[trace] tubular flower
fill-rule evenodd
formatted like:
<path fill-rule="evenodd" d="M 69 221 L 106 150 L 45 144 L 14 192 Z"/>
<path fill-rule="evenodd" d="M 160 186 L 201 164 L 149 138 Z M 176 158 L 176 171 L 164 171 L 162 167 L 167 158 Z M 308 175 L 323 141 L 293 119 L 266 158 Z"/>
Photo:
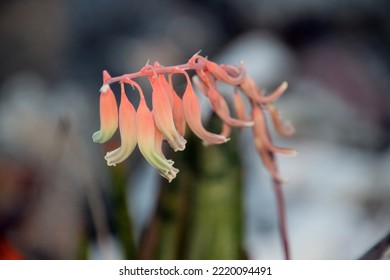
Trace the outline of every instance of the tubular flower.
<path fill-rule="evenodd" d="M 183 97 L 183 109 L 185 118 L 189 126 L 194 133 L 201 139 L 205 142 L 209 144 L 219 144 L 227 142 L 229 140 L 225 136 L 216 134 L 206 131 L 201 122 L 201 112 L 200 105 L 192 86 L 189 77 L 187 73 L 183 73 L 186 77 L 187 81 L 187 85 Z"/>
<path fill-rule="evenodd" d="M 170 102 L 170 97 L 169 88 L 163 86 L 167 84 L 164 76 L 165 75 L 161 74 L 154 78 L 154 82 L 152 82 L 153 91 L 152 96 L 152 102 L 153 106 L 154 118 L 156 125 L 170 145 L 175 151 L 181 151 L 185 149 L 186 140 L 183 137 L 176 129 L 173 117 L 173 102 L 174 101 Z"/>
<path fill-rule="evenodd" d="M 121 86 L 121 101 L 119 109 L 119 128 L 121 136 L 121 146 L 118 148 L 106 154 L 105 158 L 107 161 L 107 165 L 115 166 L 116 164 L 121 162 L 128 158 L 133 151 L 137 143 L 136 128 L 136 114 L 135 110 L 133 106 L 128 99 L 126 95 L 124 87 L 124 83 L 122 81 Z"/>
<path fill-rule="evenodd" d="M 166 158 L 162 151 L 162 142 L 166 140 L 174 151 L 184 151 L 187 142 L 184 138 L 186 126 L 207 145 L 226 143 L 233 127 L 243 128 L 248 127 L 252 128 L 255 146 L 265 165 L 275 182 L 282 182 L 276 163 L 276 154 L 287 155 L 296 155 L 295 150 L 275 146 L 270 137 L 264 114 L 268 112 L 277 131 L 283 136 L 290 136 L 294 131 L 292 125 L 283 123 L 279 113 L 273 103 L 283 94 L 287 87 L 287 83 L 283 82 L 274 92 L 265 95 L 252 79 L 247 75 L 243 65 L 237 66 L 219 65 L 196 53 L 186 64 L 165 67 L 156 62 L 152 65 L 147 65 L 137 72 L 111 78 L 107 72 L 103 71 L 103 85 L 101 89 L 100 108 L 101 130 L 93 134 L 93 141 L 101 143 L 108 141 L 116 131 L 119 118 L 119 129 L 121 140 L 121 146 L 105 156 L 108 165 L 114 165 L 123 161 L 131 154 L 137 144 L 144 157 L 157 171 L 160 175 L 166 178 L 169 182 L 175 178 L 179 170 L 173 167 L 174 162 Z M 202 124 L 200 103 L 193 87 L 192 82 L 200 89 L 209 100 L 211 107 L 222 122 L 222 130 L 220 134 L 207 131 Z M 133 79 L 147 77 L 152 87 L 152 111 L 148 107 L 142 89 Z M 232 106 L 236 117 L 232 117 L 228 103 L 218 88 L 218 83 L 230 84 L 234 89 Z M 140 101 L 136 111 L 128 99 L 125 92 L 124 83 L 130 84 L 138 90 L 140 97 Z M 173 87 L 172 76 L 176 74 L 183 74 L 186 79 L 186 87 L 181 99 Z M 110 87 L 110 83 L 121 82 L 121 102 L 119 108 L 119 115 L 114 95 Z M 251 115 L 247 116 L 244 97 L 251 106 Z M 197 75 L 190 79 L 187 70 L 194 70 Z"/>
<path fill-rule="evenodd" d="M 172 75 L 169 75 L 169 83 L 167 87 L 169 92 L 171 96 L 172 94 L 172 102 L 173 118 L 175 126 L 180 135 L 184 137 L 185 133 L 186 126 L 186 122 L 184 116 L 182 101 L 174 89 L 172 83 Z"/>
<path fill-rule="evenodd" d="M 172 167 L 173 163 L 172 161 L 168 161 L 162 154 L 161 150 L 156 150 L 156 143 L 160 140 L 155 138 L 155 127 L 153 113 L 149 109 L 146 104 L 145 99 L 141 97 L 141 98 L 137 112 L 137 133 L 139 149 L 145 158 L 159 173 L 170 181 L 176 177 L 177 170 Z"/>
<path fill-rule="evenodd" d="M 245 121 L 237 119 L 232 118 L 230 115 L 229 109 L 228 105 L 225 100 L 218 92 L 216 88 L 209 88 L 208 95 L 209 98 L 213 108 L 217 115 L 227 124 L 231 126 L 242 127 L 250 127 L 254 125 L 253 121 Z"/>
<path fill-rule="evenodd" d="M 101 126 L 100 130 L 94 133 L 92 137 L 94 142 L 103 143 L 107 142 L 114 134 L 118 127 L 118 110 L 116 101 L 113 93 L 108 83 L 106 83 L 109 78 L 111 78 L 108 73 L 104 70 L 103 77 L 104 83 L 101 89 L 100 100 L 100 120 Z"/>

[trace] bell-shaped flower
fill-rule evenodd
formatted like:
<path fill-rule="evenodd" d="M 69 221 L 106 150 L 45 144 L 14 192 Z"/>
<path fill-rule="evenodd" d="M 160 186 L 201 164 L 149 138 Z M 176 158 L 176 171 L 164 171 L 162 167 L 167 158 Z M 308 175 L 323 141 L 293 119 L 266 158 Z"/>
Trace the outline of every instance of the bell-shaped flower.
<path fill-rule="evenodd" d="M 123 82 L 121 84 L 121 101 L 119 109 L 119 127 L 121 139 L 121 146 L 114 150 L 107 153 L 105 157 L 108 166 L 114 166 L 128 158 L 133 151 L 137 143 L 136 124 L 136 112 L 133 106 L 128 99 L 126 95 Z"/>
<path fill-rule="evenodd" d="M 239 119 L 232 118 L 230 112 L 229 107 L 227 103 L 223 97 L 218 91 L 215 80 L 213 82 L 213 78 L 208 71 L 201 70 L 197 71 L 198 76 L 193 77 L 193 81 L 198 88 L 208 97 L 215 112 L 222 120 L 230 126 L 241 127 L 249 127 L 253 126 L 253 121 L 250 121 L 238 118 Z"/>
<path fill-rule="evenodd" d="M 182 104 L 182 101 L 175 90 L 174 90 L 172 82 L 172 74 L 171 74 L 167 77 L 169 77 L 169 83 L 164 79 L 160 80 L 163 82 L 163 86 L 169 94 L 171 104 L 172 108 L 173 119 L 176 129 L 179 133 L 180 135 L 184 137 L 185 133 L 186 126 L 186 122 L 184 116 Z"/>
<path fill-rule="evenodd" d="M 215 87 L 210 87 L 208 91 L 208 97 L 216 114 L 226 123 L 231 126 L 242 127 L 250 127 L 254 125 L 253 121 L 245 121 L 238 119 L 233 118 L 231 117 L 228 105 L 224 98 L 223 98 Z"/>
<path fill-rule="evenodd" d="M 152 96 L 152 101 L 154 118 L 157 128 L 159 129 L 174 151 L 181 151 L 185 149 L 186 140 L 183 137 L 176 129 L 173 117 L 173 111 L 170 100 L 168 91 L 164 86 L 165 77 L 161 74 L 154 78 L 152 82 L 153 91 Z"/>
<path fill-rule="evenodd" d="M 138 143 L 139 148 L 141 152 L 145 158 L 162 176 L 166 178 L 170 181 L 176 176 L 178 170 L 172 166 L 173 162 L 165 158 L 160 150 L 156 149 L 156 141 L 155 134 L 156 130 L 154 121 L 153 114 L 149 109 L 146 104 L 145 100 L 142 95 L 140 101 L 137 111 L 136 116 L 136 123 Z"/>
<path fill-rule="evenodd" d="M 118 127 L 118 110 L 116 100 L 114 94 L 111 89 L 109 85 L 105 83 L 110 77 L 108 73 L 104 70 L 103 75 L 104 83 L 101 89 L 100 98 L 100 130 L 94 133 L 92 137 L 94 142 L 103 143 L 107 142 L 114 134 Z"/>
<path fill-rule="evenodd" d="M 194 133 L 196 135 L 206 143 L 211 144 L 219 144 L 227 142 L 229 139 L 222 135 L 215 134 L 207 131 L 203 126 L 201 120 L 201 110 L 199 102 L 191 84 L 188 74 L 185 72 L 181 72 L 186 76 L 187 82 L 186 90 L 183 95 L 182 101 L 183 105 L 183 110 L 186 121 L 190 128 Z"/>
<path fill-rule="evenodd" d="M 262 110 L 259 105 L 254 105 L 253 110 L 253 117 L 255 124 L 254 133 L 255 131 L 255 137 L 257 137 L 261 138 L 261 142 L 263 143 L 265 147 L 274 153 L 276 153 L 287 156 L 295 156 L 297 153 L 297 151 L 293 149 L 280 147 L 274 145 L 270 139 L 269 133 L 267 128 L 266 125 L 265 118 Z"/>

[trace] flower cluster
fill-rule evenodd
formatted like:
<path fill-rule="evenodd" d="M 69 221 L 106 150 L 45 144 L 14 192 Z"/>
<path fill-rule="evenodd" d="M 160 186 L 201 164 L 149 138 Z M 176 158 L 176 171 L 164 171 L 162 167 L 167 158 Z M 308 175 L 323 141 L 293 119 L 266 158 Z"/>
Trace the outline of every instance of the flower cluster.
<path fill-rule="evenodd" d="M 114 166 L 128 158 L 137 145 L 145 158 L 161 175 L 170 181 L 175 178 L 179 170 L 173 166 L 174 162 L 166 158 L 161 149 L 163 140 L 167 142 L 174 151 L 181 151 L 185 149 L 186 141 L 184 137 L 187 125 L 206 145 L 220 144 L 228 141 L 232 127 L 252 127 L 256 148 L 265 166 L 269 171 L 275 181 L 282 182 L 275 161 L 275 154 L 294 155 L 295 150 L 275 146 L 270 138 L 264 113 L 268 112 L 277 131 L 283 136 L 289 136 L 295 131 L 289 123 L 283 123 L 278 112 L 273 104 L 283 93 L 287 87 L 287 83 L 283 82 L 274 92 L 266 95 L 246 73 L 243 63 L 239 66 L 219 65 L 196 53 L 186 64 L 165 67 L 156 62 L 152 65 L 147 64 L 138 72 L 112 78 L 107 71 L 103 71 L 103 85 L 100 91 L 100 115 L 101 129 L 93 134 L 93 141 L 101 143 L 108 141 L 119 127 L 121 139 L 121 146 L 114 150 L 107 153 L 105 157 L 107 164 Z M 197 96 L 194 91 L 193 84 L 209 99 L 212 108 L 216 114 L 223 122 L 222 132 L 218 134 L 207 131 L 201 123 L 201 109 Z M 144 94 L 140 86 L 133 80 L 140 77 L 147 77 L 152 87 L 152 110 L 147 106 Z M 235 117 L 231 116 L 230 107 L 218 88 L 218 82 L 233 86 L 233 108 L 235 112 Z M 172 75 L 184 75 L 186 79 L 186 87 L 181 99 L 173 87 Z M 136 88 L 140 96 L 140 100 L 137 110 L 128 99 L 125 90 L 125 84 L 129 84 Z M 117 102 L 109 85 L 115 82 L 120 82 L 121 88 L 121 98 L 118 112 Z M 248 98 L 251 109 L 251 114 L 247 115 L 244 98 Z M 190 80 L 187 70 L 194 70 L 197 74 Z"/>

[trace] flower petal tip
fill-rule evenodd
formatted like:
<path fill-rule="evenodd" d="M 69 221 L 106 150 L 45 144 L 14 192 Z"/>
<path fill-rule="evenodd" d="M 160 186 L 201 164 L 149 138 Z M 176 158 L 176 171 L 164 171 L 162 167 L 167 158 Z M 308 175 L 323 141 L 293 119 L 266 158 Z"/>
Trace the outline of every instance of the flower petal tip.
<path fill-rule="evenodd" d="M 202 145 L 205 147 L 207 147 L 213 145 L 222 144 L 226 143 L 232 139 L 224 137 L 221 142 L 218 142 L 212 143 L 205 140 L 202 141 Z M 219 136 L 221 136 L 220 134 Z"/>
<path fill-rule="evenodd" d="M 111 137 L 111 136 L 109 137 L 104 135 L 104 133 L 100 130 L 95 132 L 94 132 L 92 136 L 93 141 L 96 143 L 104 143 L 110 139 Z"/>
<path fill-rule="evenodd" d="M 246 127 L 250 127 L 254 126 L 254 121 L 248 121 L 244 123 L 243 126 Z"/>
<path fill-rule="evenodd" d="M 113 166 L 115 167 L 118 162 L 112 161 L 108 156 L 109 153 L 107 153 L 105 157 L 104 157 L 107 163 L 107 166 Z"/>
<path fill-rule="evenodd" d="M 170 184 L 174 178 L 175 179 L 177 174 L 179 171 L 179 169 L 172 167 L 171 168 L 171 169 L 165 172 L 164 172 L 160 170 L 158 170 L 159 174 L 163 177 L 167 179 Z"/>
<path fill-rule="evenodd" d="M 95 142 L 99 143 L 100 133 L 101 133 L 100 130 L 95 132 L 94 132 L 92 136 L 93 142 L 97 143 Z"/>
<path fill-rule="evenodd" d="M 107 70 L 104 70 L 103 73 L 103 82 L 106 83 L 110 78 L 111 80 L 111 77 Z"/>
<path fill-rule="evenodd" d="M 111 87 L 107 84 L 105 84 L 100 88 L 100 92 L 102 93 L 106 93 L 110 88 Z"/>
<path fill-rule="evenodd" d="M 184 141 L 180 144 L 182 145 L 174 145 L 173 149 L 175 153 L 176 152 L 179 151 L 183 151 L 185 150 L 187 141 L 183 139 Z"/>

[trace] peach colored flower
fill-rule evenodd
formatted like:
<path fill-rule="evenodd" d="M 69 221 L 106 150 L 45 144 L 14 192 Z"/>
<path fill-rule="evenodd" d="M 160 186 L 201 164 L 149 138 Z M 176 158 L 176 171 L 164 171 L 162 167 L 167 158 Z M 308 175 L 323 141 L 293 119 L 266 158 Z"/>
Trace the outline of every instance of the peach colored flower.
<path fill-rule="evenodd" d="M 173 168 L 173 161 L 165 159 L 162 154 L 161 150 L 155 148 L 159 145 L 160 140 L 159 135 L 155 136 L 156 130 L 153 113 L 149 109 L 146 104 L 145 100 L 142 96 L 141 98 L 137 112 L 136 125 L 138 141 L 138 145 L 141 152 L 147 161 L 157 170 L 159 174 L 166 178 L 170 181 L 175 178 L 177 173 L 179 169 Z"/>
<path fill-rule="evenodd" d="M 169 74 L 169 83 L 164 79 L 161 80 L 165 89 L 169 94 L 171 100 L 173 119 L 176 128 L 180 135 L 184 137 L 185 133 L 186 126 L 186 122 L 184 116 L 182 101 L 175 90 L 174 90 L 172 82 L 172 74 Z"/>
<path fill-rule="evenodd" d="M 136 124 L 136 114 L 135 110 L 133 106 L 128 99 L 126 95 L 124 87 L 124 83 L 122 81 L 121 86 L 121 101 L 119 109 L 119 127 L 121 139 L 121 146 L 118 148 L 106 154 L 105 158 L 107 161 L 107 165 L 111 165 L 114 166 L 119 163 L 128 158 L 133 151 L 137 143 Z"/>
<path fill-rule="evenodd" d="M 186 76 L 187 84 L 186 89 L 183 95 L 183 100 L 182 98 L 184 115 L 187 123 L 195 135 L 196 135 L 205 142 L 209 144 L 219 144 L 227 142 L 229 139 L 222 135 L 215 134 L 207 131 L 203 126 L 201 122 L 201 111 L 199 102 L 197 97 L 194 91 L 188 75 L 186 72 L 182 72 Z"/>
<path fill-rule="evenodd" d="M 183 137 L 177 130 L 175 126 L 173 115 L 173 103 L 170 102 L 170 95 L 169 88 L 165 88 L 166 82 L 164 75 L 160 74 L 155 77 L 151 78 L 151 82 L 153 90 L 152 97 L 152 101 L 154 117 L 154 120 L 158 129 L 159 129 L 167 141 L 174 151 L 181 151 L 185 149 L 186 140 Z"/>
<path fill-rule="evenodd" d="M 116 101 L 113 93 L 110 87 L 106 82 L 109 78 L 111 78 L 107 71 L 103 71 L 103 79 L 104 83 L 101 89 L 100 100 L 100 120 L 101 126 L 100 130 L 94 133 L 92 137 L 94 142 L 103 143 L 107 142 L 113 135 L 118 127 L 118 110 Z"/>
<path fill-rule="evenodd" d="M 101 129 L 93 135 L 93 141 L 102 143 L 108 141 L 114 134 L 118 126 L 118 118 L 121 146 L 114 150 L 107 153 L 105 157 L 108 165 L 115 165 L 121 162 L 131 155 L 137 144 L 145 159 L 164 177 L 170 181 L 175 178 L 179 170 L 173 167 L 173 161 L 166 158 L 161 149 L 163 141 L 167 141 L 174 151 L 181 151 L 185 149 L 186 143 L 184 137 L 186 126 L 207 145 L 226 143 L 233 127 L 245 128 L 252 127 L 255 145 L 259 154 L 274 180 L 281 182 L 282 180 L 277 170 L 275 158 L 275 154 L 290 155 L 296 155 L 295 150 L 275 146 L 270 138 L 264 114 L 268 110 L 276 130 L 283 136 L 290 136 L 293 132 L 293 126 L 283 123 L 279 113 L 273 104 L 283 93 L 287 87 L 287 83 L 283 82 L 274 92 L 265 95 L 252 79 L 247 75 L 243 65 L 237 66 L 219 65 L 197 54 L 186 63 L 182 65 L 165 67 L 156 62 L 152 65 L 147 65 L 138 72 L 113 78 L 104 70 L 103 75 L 103 85 L 101 89 L 100 106 Z M 190 77 L 186 71 L 190 69 L 195 70 L 197 75 L 191 79 L 209 100 L 211 107 L 222 122 L 222 131 L 218 134 L 206 130 L 202 124 L 200 103 L 194 91 Z M 143 76 L 147 77 L 152 87 L 152 110 L 148 108 L 142 89 L 133 79 Z M 235 118 L 231 115 L 229 105 L 224 96 L 218 89 L 218 82 L 234 86 L 233 97 L 233 106 L 235 113 Z M 183 74 L 186 79 L 186 88 L 181 99 L 172 85 L 172 76 L 176 74 Z M 137 89 L 140 96 L 140 101 L 136 111 L 126 95 L 124 83 L 130 84 Z M 121 82 L 121 100 L 118 113 L 115 97 L 110 87 L 112 82 Z M 246 113 L 245 102 L 243 98 L 247 98 L 252 108 L 250 118 Z"/>

